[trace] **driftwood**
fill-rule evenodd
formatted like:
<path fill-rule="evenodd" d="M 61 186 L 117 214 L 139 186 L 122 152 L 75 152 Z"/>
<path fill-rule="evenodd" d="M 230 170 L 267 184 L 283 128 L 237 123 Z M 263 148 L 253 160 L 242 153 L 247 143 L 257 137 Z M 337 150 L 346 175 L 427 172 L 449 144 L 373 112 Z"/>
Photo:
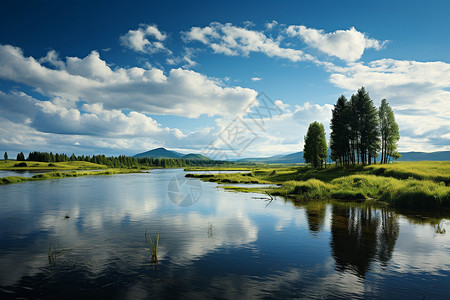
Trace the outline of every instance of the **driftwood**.
<path fill-rule="evenodd" d="M 265 207 L 266 207 L 275 199 L 268 193 L 270 192 L 265 191 L 265 193 L 271 198 L 261 197 L 251 197 L 254 199 L 262 199 L 266 201 L 268 201 L 268 202 Z"/>

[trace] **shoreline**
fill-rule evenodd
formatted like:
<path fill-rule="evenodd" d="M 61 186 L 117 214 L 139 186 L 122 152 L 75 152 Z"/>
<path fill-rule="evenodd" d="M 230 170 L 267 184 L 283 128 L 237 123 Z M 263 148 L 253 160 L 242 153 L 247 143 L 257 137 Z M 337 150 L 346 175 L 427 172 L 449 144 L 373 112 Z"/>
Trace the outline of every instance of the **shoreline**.
<path fill-rule="evenodd" d="M 98 171 L 92 170 L 65 171 L 59 171 L 43 173 L 37 174 L 31 177 L 11 176 L 4 177 L 0 178 L 0 185 L 20 183 L 35 181 L 51 180 L 64 178 L 68 178 L 90 176 L 115 175 L 120 174 L 124 174 L 139 173 L 143 170 L 133 169 L 113 169 L 111 168 Z"/>
<path fill-rule="evenodd" d="M 343 202 L 365 202 L 386 203 L 394 208 L 413 209 L 450 210 L 450 161 L 445 162 L 425 162 L 403 163 L 376 165 L 343 167 L 339 166 L 332 166 L 326 169 L 313 169 L 309 167 L 299 167 L 271 168 L 270 166 L 255 168 L 248 174 L 237 173 L 231 174 L 224 173 L 220 174 L 187 174 L 186 177 L 197 178 L 205 181 L 230 184 L 221 188 L 237 192 L 248 192 L 263 193 L 268 192 L 272 195 L 286 197 L 294 202 L 321 201 L 332 199 Z M 282 185 L 279 187 L 253 188 L 250 184 L 273 184 Z M 249 184 L 249 187 L 234 187 L 232 183 L 241 184 Z"/>

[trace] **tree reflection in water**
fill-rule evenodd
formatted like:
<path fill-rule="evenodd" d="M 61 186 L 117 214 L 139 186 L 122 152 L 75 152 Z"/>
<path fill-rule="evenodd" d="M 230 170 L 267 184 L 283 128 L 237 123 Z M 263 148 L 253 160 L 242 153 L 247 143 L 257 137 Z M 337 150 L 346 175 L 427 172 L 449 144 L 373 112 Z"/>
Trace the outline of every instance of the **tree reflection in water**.
<path fill-rule="evenodd" d="M 366 207 L 355 207 L 334 205 L 332 208 L 331 233 L 331 240 L 330 244 L 332 253 L 336 263 L 336 269 L 339 271 L 350 271 L 356 275 L 364 277 L 370 266 L 373 261 L 378 261 L 385 267 L 392 256 L 392 255 L 399 232 L 399 226 L 397 218 L 394 213 L 388 211 Z"/>
<path fill-rule="evenodd" d="M 325 221 L 326 211 L 327 204 L 325 202 L 321 201 L 319 202 L 312 202 L 305 206 L 305 211 L 309 229 L 311 233 L 312 234 L 316 236 L 317 236 L 320 231 L 323 230 L 324 225 Z"/>

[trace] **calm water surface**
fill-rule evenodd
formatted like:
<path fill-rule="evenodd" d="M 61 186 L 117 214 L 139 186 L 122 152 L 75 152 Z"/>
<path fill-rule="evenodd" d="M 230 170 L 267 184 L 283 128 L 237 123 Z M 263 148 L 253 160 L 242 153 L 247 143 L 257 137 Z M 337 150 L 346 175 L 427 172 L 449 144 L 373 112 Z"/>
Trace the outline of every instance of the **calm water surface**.
<path fill-rule="evenodd" d="M 352 205 L 312 204 L 298 208 L 280 198 L 268 204 L 263 195 L 227 192 L 217 187 L 216 183 L 203 183 L 196 179 L 183 179 L 184 170 L 154 170 L 150 173 L 73 178 L 0 186 L 0 298 L 79 298 L 84 297 L 132 299 L 139 298 L 331 298 L 450 299 L 450 220 L 443 219 L 439 225 L 421 224 L 389 211 Z M 157 265 L 150 265 L 150 253 L 144 237 L 146 227 L 153 237 L 160 231 Z M 189 205 L 176 199 L 185 199 L 188 194 L 193 204 Z"/>
<path fill-rule="evenodd" d="M 4 177 L 13 176 L 27 177 L 31 177 L 37 174 L 50 172 L 52 171 L 46 170 L 34 170 L 28 171 L 28 170 L 26 171 L 0 171 L 0 178 Z"/>

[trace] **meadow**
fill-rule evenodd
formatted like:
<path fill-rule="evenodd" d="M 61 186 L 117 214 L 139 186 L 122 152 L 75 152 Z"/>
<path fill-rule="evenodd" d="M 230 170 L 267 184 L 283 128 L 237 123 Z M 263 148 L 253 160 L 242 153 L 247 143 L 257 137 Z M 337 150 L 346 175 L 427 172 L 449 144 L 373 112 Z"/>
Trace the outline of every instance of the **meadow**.
<path fill-rule="evenodd" d="M 343 201 L 375 201 L 389 204 L 394 207 L 411 208 L 411 209 L 424 208 L 431 209 L 450 208 L 450 161 L 440 162 L 424 161 L 420 162 L 400 162 L 387 165 L 351 166 L 352 167 L 333 166 L 323 169 L 314 169 L 307 166 L 273 167 L 268 166 L 252 168 L 251 173 L 245 174 L 236 173 L 232 174 L 190 174 L 186 176 L 200 178 L 205 181 L 224 183 L 267 183 L 280 185 L 279 187 L 259 188 L 226 186 L 227 189 L 245 192 L 260 192 L 267 191 L 271 194 L 283 196 L 290 198 L 297 202 L 312 200 L 318 200 L 337 199 Z"/>

